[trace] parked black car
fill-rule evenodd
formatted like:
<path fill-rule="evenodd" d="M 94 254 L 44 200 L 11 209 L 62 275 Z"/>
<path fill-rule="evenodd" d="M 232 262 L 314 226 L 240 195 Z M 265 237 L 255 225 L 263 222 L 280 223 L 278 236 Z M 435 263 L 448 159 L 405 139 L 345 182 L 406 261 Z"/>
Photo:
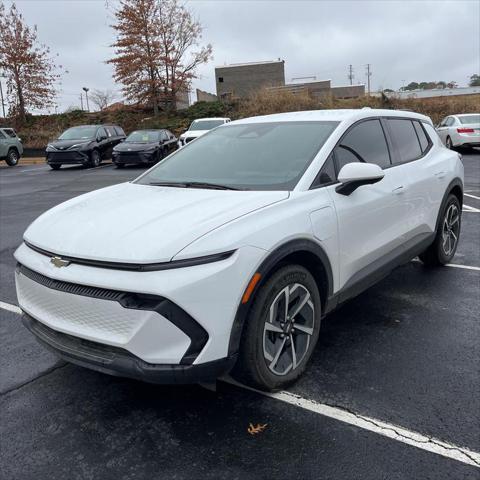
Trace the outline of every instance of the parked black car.
<path fill-rule="evenodd" d="M 118 145 L 114 148 L 112 157 L 115 164 L 118 168 L 122 168 L 127 164 L 135 164 L 152 165 L 156 163 L 172 152 L 177 149 L 177 139 L 169 130 L 163 129 L 154 129 L 150 130 L 141 130 L 133 131 L 126 139 L 123 143 Z"/>
<path fill-rule="evenodd" d="M 58 139 L 48 144 L 46 150 L 46 161 L 52 169 L 57 170 L 64 164 L 80 164 L 95 167 L 99 166 L 102 160 L 110 158 L 114 147 L 125 139 L 125 134 L 122 128 L 112 125 L 83 125 L 70 128 L 63 132 Z"/>

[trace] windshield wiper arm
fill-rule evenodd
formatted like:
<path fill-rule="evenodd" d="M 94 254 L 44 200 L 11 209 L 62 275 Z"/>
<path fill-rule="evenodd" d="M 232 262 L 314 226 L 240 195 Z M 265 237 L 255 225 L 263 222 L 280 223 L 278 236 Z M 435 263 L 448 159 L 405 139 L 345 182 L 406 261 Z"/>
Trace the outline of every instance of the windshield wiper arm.
<path fill-rule="evenodd" d="M 185 188 L 199 188 L 225 190 L 240 190 L 234 187 L 218 184 L 206 182 L 169 182 L 150 182 L 149 185 L 156 186 L 165 186 Z"/>
<path fill-rule="evenodd" d="M 220 184 L 205 182 L 185 182 L 186 188 L 204 188 L 209 189 L 228 190 L 240 190 L 237 188 Z"/>

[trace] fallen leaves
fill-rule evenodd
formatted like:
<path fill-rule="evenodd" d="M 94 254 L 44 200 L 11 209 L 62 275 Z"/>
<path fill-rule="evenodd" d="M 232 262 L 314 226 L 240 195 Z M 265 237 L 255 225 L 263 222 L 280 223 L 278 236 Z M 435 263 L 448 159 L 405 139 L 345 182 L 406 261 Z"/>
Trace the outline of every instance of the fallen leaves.
<path fill-rule="evenodd" d="M 248 433 L 253 436 L 254 435 L 258 434 L 264 431 L 268 424 L 258 424 L 255 426 L 251 423 L 250 423 L 248 428 L 247 429 Z"/>

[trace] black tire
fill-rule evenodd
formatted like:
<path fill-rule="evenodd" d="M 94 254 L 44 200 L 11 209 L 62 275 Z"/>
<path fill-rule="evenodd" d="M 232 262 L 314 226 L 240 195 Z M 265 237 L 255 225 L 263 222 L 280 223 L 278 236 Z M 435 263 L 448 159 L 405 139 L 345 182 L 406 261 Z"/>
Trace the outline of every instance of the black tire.
<path fill-rule="evenodd" d="M 125 164 L 121 163 L 115 163 L 116 168 L 123 169 L 125 166 Z"/>
<path fill-rule="evenodd" d="M 453 144 L 451 139 L 450 136 L 447 136 L 445 144 L 446 148 L 451 149 L 449 150 L 454 150 Z"/>
<path fill-rule="evenodd" d="M 308 270 L 298 265 L 287 265 L 276 271 L 264 284 L 257 293 L 247 317 L 240 345 L 239 357 L 232 373 L 235 378 L 252 386 L 264 390 L 277 390 L 297 380 L 305 369 L 317 342 L 320 330 L 321 308 L 320 295 L 315 280 Z M 288 311 L 285 307 L 286 296 L 284 292 L 288 289 L 290 304 L 290 313 L 295 311 L 305 299 L 309 299 L 301 309 L 285 322 L 281 323 L 282 316 L 278 313 Z M 297 364 L 293 363 L 293 352 L 296 352 Z M 277 313 L 270 319 L 271 310 Z M 281 331 L 272 331 L 272 327 Z M 306 330 L 311 331 L 307 335 Z"/>
<path fill-rule="evenodd" d="M 61 168 L 62 164 L 49 164 L 50 168 L 53 170 L 59 170 Z"/>
<path fill-rule="evenodd" d="M 11 166 L 15 166 L 18 164 L 20 157 L 17 150 L 13 148 L 12 148 L 8 151 L 6 161 L 7 165 Z"/>
<path fill-rule="evenodd" d="M 461 230 L 461 205 L 456 195 L 450 194 L 447 199 L 444 209 L 442 211 L 434 242 L 419 256 L 420 260 L 427 266 L 431 267 L 444 265 L 450 262 L 454 256 L 456 251 Z"/>
<path fill-rule="evenodd" d="M 91 154 L 90 157 L 90 166 L 94 168 L 98 167 L 101 163 L 101 159 L 100 152 L 96 149 L 94 149 Z"/>

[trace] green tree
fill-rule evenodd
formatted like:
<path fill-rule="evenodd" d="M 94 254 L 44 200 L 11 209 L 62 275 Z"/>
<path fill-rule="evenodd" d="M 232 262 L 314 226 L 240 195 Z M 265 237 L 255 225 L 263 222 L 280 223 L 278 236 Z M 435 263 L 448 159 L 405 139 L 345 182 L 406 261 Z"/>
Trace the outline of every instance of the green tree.
<path fill-rule="evenodd" d="M 469 86 L 473 87 L 476 86 L 480 86 L 480 75 L 478 74 L 473 74 L 470 78 Z"/>

